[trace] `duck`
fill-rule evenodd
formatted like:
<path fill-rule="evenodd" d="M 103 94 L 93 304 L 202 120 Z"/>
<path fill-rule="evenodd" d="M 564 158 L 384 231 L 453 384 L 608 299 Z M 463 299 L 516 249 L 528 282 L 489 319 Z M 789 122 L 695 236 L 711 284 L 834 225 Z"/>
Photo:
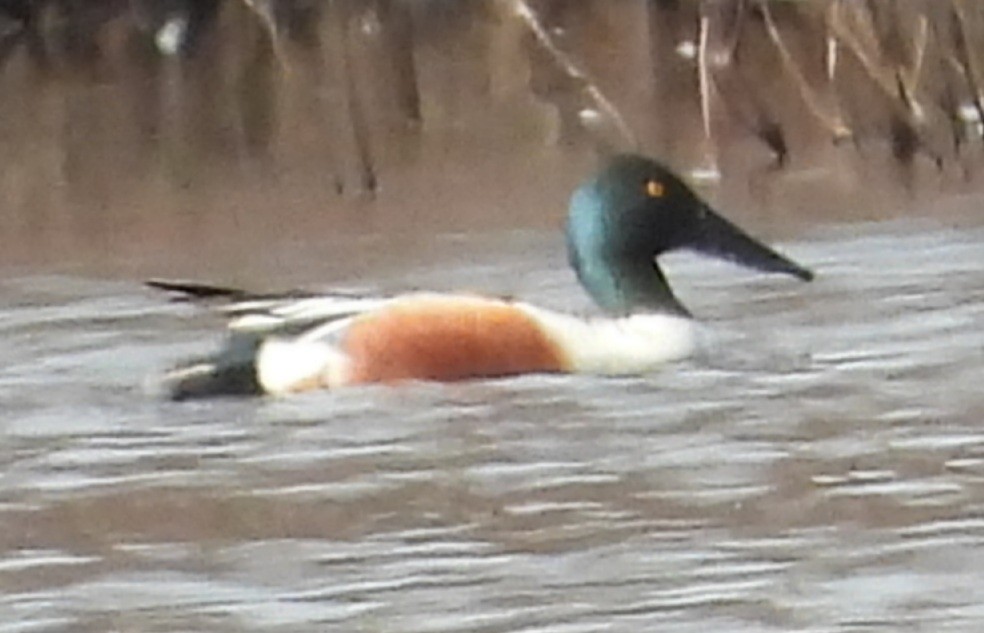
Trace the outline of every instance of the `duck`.
<path fill-rule="evenodd" d="M 152 279 L 146 285 L 192 300 L 219 301 L 228 320 L 227 336 L 216 352 L 180 364 L 161 378 L 162 391 L 173 401 L 216 396 L 281 395 L 378 383 L 391 385 L 413 381 L 449 382 L 543 373 L 592 374 L 604 376 L 642 374 L 691 355 L 697 344 L 697 320 L 675 295 L 658 261 L 664 253 L 685 249 L 763 272 L 784 274 L 808 282 L 814 273 L 754 238 L 717 212 L 664 164 L 639 154 L 618 154 L 609 158 L 571 195 L 565 229 L 568 263 L 601 314 L 587 316 L 557 311 L 520 300 L 472 294 L 417 291 L 385 297 L 332 293 L 291 293 L 265 295 L 201 283 Z"/>

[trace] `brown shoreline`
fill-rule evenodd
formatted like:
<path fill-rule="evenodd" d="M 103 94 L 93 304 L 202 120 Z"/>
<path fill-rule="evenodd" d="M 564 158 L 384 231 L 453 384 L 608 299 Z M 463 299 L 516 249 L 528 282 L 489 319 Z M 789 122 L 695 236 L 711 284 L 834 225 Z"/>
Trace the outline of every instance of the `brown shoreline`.
<path fill-rule="evenodd" d="M 389 234 L 417 239 L 428 234 L 519 229 L 550 230 L 561 221 L 569 192 L 600 152 L 637 146 L 688 173 L 718 172 L 703 191 L 734 216 L 773 236 L 791 236 L 814 224 L 943 213 L 939 208 L 959 206 L 958 218 L 980 217 L 952 195 L 978 192 L 982 145 L 978 80 L 984 59 L 984 7 L 934 2 L 849 4 L 835 1 L 746 3 L 626 2 L 492 1 L 460 3 L 351 0 L 320 10 L 303 3 L 273 3 L 281 13 L 264 17 L 237 0 L 218 2 L 185 49 L 168 55 L 160 40 L 170 17 L 148 11 L 149 3 L 103 3 L 99 12 L 66 14 L 56 2 L 28 4 L 42 8 L 29 22 L 0 17 L 0 262 L 46 267 L 78 252 L 137 257 L 158 250 L 195 258 L 210 250 L 283 249 L 308 236 Z"/>

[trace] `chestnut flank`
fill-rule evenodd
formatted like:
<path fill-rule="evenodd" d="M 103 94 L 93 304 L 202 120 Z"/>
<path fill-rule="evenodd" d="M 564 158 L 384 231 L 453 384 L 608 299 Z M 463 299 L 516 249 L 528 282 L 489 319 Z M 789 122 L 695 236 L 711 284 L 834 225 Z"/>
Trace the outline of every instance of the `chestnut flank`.
<path fill-rule="evenodd" d="M 505 376 L 525 373 L 566 371 L 568 364 L 562 352 L 544 333 L 537 321 L 527 313 L 504 301 L 469 297 L 437 298 L 428 297 L 407 300 L 360 317 L 351 324 L 341 345 L 350 362 L 349 383 L 387 382 L 411 379 L 441 381 L 454 381 L 472 378 Z"/>

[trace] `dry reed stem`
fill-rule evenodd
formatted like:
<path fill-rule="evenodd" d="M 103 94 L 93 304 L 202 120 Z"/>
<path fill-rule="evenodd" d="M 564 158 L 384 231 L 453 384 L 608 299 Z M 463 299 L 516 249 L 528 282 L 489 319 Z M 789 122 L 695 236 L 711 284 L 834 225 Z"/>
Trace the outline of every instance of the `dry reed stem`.
<path fill-rule="evenodd" d="M 911 69 L 907 72 L 905 68 L 900 66 L 896 70 L 896 79 L 899 91 L 899 95 L 906 107 L 913 115 L 916 121 L 921 122 L 925 121 L 926 117 L 925 111 L 915 97 L 917 93 L 924 55 L 928 37 L 928 23 L 925 16 L 920 16 L 918 33 L 914 39 L 915 45 L 915 55 Z"/>
<path fill-rule="evenodd" d="M 323 25 L 324 30 L 319 33 L 318 62 L 327 72 L 326 83 L 315 83 L 319 98 L 325 101 L 326 118 L 330 121 L 334 138 L 330 146 L 336 173 L 335 187 L 338 194 L 345 194 L 348 190 L 349 177 L 353 171 L 358 184 L 355 192 L 357 196 L 374 197 L 378 186 L 378 181 L 370 143 L 371 130 L 364 109 L 363 101 L 359 97 L 353 62 L 350 37 L 350 7 L 346 1 L 330 3 Z"/>
<path fill-rule="evenodd" d="M 708 65 L 709 25 L 709 17 L 702 14 L 699 23 L 697 58 L 698 80 L 698 85 L 701 108 L 701 114 L 706 145 L 704 154 L 708 171 L 715 174 L 719 173 L 717 157 L 718 153 L 711 126 L 711 103 L 713 86 L 710 80 L 710 73 Z"/>
<path fill-rule="evenodd" d="M 710 93 L 711 87 L 709 77 L 708 61 L 709 19 L 706 15 L 702 15 L 699 22 L 697 63 L 698 61 L 698 81 L 702 120 L 705 136 L 709 141 L 713 135 L 710 125 Z"/>
<path fill-rule="evenodd" d="M 611 100 L 607 98 L 599 87 L 564 51 L 559 48 L 547 32 L 537 15 L 525 0 L 511 0 L 509 7 L 514 15 L 520 18 L 533 34 L 536 40 L 550 56 L 565 74 L 583 88 L 598 110 L 604 113 L 614 124 L 619 133 L 633 150 L 639 147 L 638 141 L 623 117 Z"/>
<path fill-rule="evenodd" d="M 282 38 L 280 36 L 273 10 L 270 4 L 270 0 L 241 0 L 248 10 L 256 15 L 266 31 L 273 47 L 274 55 L 284 72 L 289 74 L 291 67 L 288 58 L 283 48 Z"/>
<path fill-rule="evenodd" d="M 378 183 L 369 140 L 370 130 L 363 108 L 363 101 L 359 97 L 355 74 L 352 50 L 350 15 L 346 10 L 343 15 L 336 16 L 340 22 L 337 33 L 341 43 L 341 61 L 349 118 L 352 127 L 356 153 L 360 193 L 374 198 Z"/>
<path fill-rule="evenodd" d="M 917 92 L 922 73 L 926 50 L 928 45 L 929 27 L 928 19 L 923 14 L 919 18 L 919 30 L 915 42 L 916 55 L 912 71 L 908 79 L 909 88 L 913 93 Z"/>
<path fill-rule="evenodd" d="M 838 114 L 831 115 L 825 112 L 819 104 L 819 100 L 809 83 L 799 69 L 776 26 L 768 6 L 768 2 L 760 2 L 759 5 L 762 12 L 767 33 L 779 54 L 787 73 L 792 79 L 802 100 L 806 104 L 809 111 L 830 133 L 835 141 L 840 141 L 852 136 L 852 132 L 846 125 Z"/>
<path fill-rule="evenodd" d="M 904 81 L 905 73 L 901 67 L 890 68 L 886 65 L 878 63 L 873 57 L 880 51 L 880 43 L 870 20 L 858 17 L 859 8 L 853 5 L 846 11 L 852 11 L 854 19 L 849 23 L 841 10 L 843 3 L 839 1 L 832 4 L 828 22 L 836 37 L 847 46 L 859 61 L 862 67 L 875 84 L 894 102 L 902 101 L 911 124 L 922 124 L 925 119 L 925 108 L 915 97 L 914 93 Z"/>
<path fill-rule="evenodd" d="M 826 46 L 825 65 L 827 76 L 828 83 L 833 83 L 836 74 L 838 59 L 839 45 L 838 40 L 829 33 L 829 26 L 826 38 Z"/>
<path fill-rule="evenodd" d="M 982 84 L 980 72 L 970 49 L 968 41 L 969 31 L 967 27 L 967 19 L 962 10 L 962 3 L 958 0 L 951 0 L 951 7 L 960 27 L 960 36 L 956 46 L 959 63 L 964 67 L 964 73 L 973 94 L 974 104 L 980 117 L 984 121 L 984 94 L 982 94 Z"/>

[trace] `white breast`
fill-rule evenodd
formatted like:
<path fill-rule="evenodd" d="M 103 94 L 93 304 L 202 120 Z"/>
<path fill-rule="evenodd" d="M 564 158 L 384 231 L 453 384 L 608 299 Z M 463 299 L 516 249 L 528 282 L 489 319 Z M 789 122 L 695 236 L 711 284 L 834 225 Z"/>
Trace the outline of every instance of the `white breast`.
<path fill-rule="evenodd" d="M 536 320 L 571 361 L 571 371 L 611 375 L 643 373 L 667 362 L 684 358 L 692 353 L 696 345 L 696 330 L 692 319 L 662 314 L 637 314 L 619 318 L 584 318 L 552 311 L 525 304 L 515 304 Z"/>

